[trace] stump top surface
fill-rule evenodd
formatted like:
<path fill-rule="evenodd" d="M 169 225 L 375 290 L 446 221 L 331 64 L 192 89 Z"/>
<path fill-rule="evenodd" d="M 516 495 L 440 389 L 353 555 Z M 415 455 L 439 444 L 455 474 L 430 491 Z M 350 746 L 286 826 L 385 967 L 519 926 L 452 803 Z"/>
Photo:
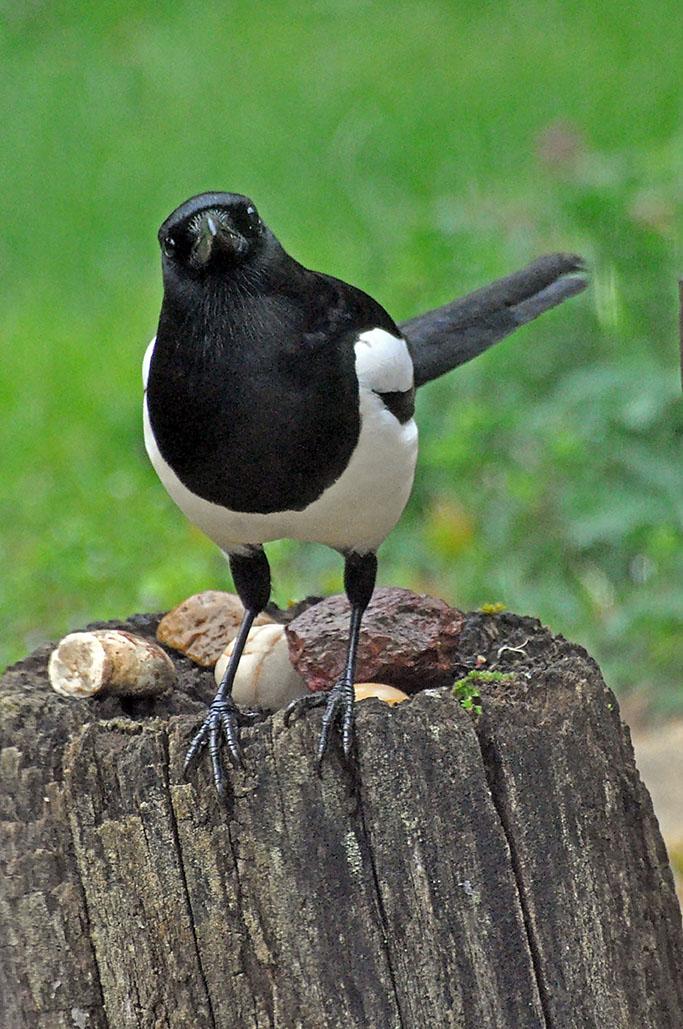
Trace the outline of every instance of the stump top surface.
<path fill-rule="evenodd" d="M 48 644 L 5 672 L 0 691 L 0 760 L 3 768 L 0 927 L 4 945 L 0 974 L 7 1029 L 29 1027 L 155 1027 L 347 1026 L 584 1027 L 673 1029 L 683 1024 L 683 945 L 679 914 L 661 837 L 614 698 L 589 655 L 530 618 L 466 614 L 454 679 L 478 662 L 514 676 L 509 681 L 480 684 L 482 714 L 467 713 L 449 689 L 430 689 L 393 709 L 374 700 L 359 704 L 357 762 L 348 768 L 333 749 L 320 777 L 312 769 L 320 716 L 306 717 L 287 730 L 279 713 L 245 732 L 245 770 L 230 773 L 232 793 L 227 808 L 216 799 L 205 762 L 184 781 L 180 770 L 187 741 L 214 690 L 213 676 L 173 652 L 179 680 L 172 693 L 157 698 L 66 700 L 47 687 Z M 109 625 L 152 637 L 159 617 L 143 615 Z"/>

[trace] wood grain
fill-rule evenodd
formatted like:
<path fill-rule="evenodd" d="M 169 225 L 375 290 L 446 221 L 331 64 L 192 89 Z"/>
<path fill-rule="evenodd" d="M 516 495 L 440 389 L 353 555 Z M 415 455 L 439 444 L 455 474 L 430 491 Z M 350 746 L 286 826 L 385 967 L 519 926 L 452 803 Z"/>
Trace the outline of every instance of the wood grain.
<path fill-rule="evenodd" d="M 179 774 L 185 747 L 212 687 L 211 675 L 177 656 L 179 688 L 166 699 L 68 701 L 48 691 L 45 668 L 48 646 L 6 673 L 0 692 L 2 793 L 2 887 L 0 891 L 0 980 L 3 1029 L 247 1027 L 575 1027 L 666 1029 L 683 1025 L 683 936 L 671 875 L 649 798 L 635 768 L 628 732 L 593 660 L 528 618 L 470 615 L 463 636 L 463 663 L 479 653 L 514 675 L 513 681 L 482 685 L 482 715 L 473 718 L 446 689 L 426 691 L 393 709 L 374 699 L 358 705 L 358 759 L 349 769 L 334 750 L 319 777 L 312 762 L 320 716 L 307 717 L 286 730 L 279 714 L 245 732 L 246 770 L 232 773 L 229 806 L 217 802 L 204 763 L 184 782 Z M 153 635 L 156 619 L 139 617 L 122 627 Z"/>

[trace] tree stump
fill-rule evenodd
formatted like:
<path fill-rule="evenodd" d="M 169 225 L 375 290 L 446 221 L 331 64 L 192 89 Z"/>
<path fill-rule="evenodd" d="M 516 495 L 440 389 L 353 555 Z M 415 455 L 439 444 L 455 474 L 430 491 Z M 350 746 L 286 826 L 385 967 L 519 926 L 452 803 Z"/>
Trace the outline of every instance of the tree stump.
<path fill-rule="evenodd" d="M 481 655 L 514 678 L 481 686 L 481 714 L 465 711 L 449 688 L 428 690 L 393 709 L 373 699 L 358 706 L 356 764 L 347 768 L 334 748 L 318 777 L 312 760 L 321 717 L 315 712 L 286 729 L 279 713 L 244 733 L 246 768 L 231 772 L 229 806 L 219 804 L 204 760 L 185 783 L 180 772 L 186 744 L 214 690 L 212 676 L 173 654 L 181 680 L 171 695 L 150 699 L 65 700 L 48 689 L 45 646 L 7 672 L 2 682 L 2 884 L 0 900 L 2 1029 L 163 1029 L 278 1027 L 399 1027 L 677 1029 L 683 1024 L 683 941 L 680 916 L 664 846 L 616 701 L 589 655 L 527 618 L 467 615 L 461 644 L 464 665 Z M 158 618 L 139 616 L 114 626 L 152 637 Z"/>

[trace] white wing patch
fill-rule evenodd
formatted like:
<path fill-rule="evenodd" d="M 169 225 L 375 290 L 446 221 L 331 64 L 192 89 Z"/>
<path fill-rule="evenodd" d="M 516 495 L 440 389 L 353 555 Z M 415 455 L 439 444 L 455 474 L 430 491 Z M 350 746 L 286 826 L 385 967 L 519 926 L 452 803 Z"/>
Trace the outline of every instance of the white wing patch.
<path fill-rule="evenodd" d="M 142 367 L 142 378 L 144 391 L 145 389 L 146 391 L 150 365 L 154 347 L 156 341 L 156 337 L 154 337 L 147 347 L 143 358 Z"/>
<path fill-rule="evenodd" d="M 355 345 L 356 362 L 355 367 L 360 386 L 378 393 L 406 392 L 412 388 L 414 381 L 413 363 L 405 340 L 381 328 L 376 328 L 362 333 Z"/>

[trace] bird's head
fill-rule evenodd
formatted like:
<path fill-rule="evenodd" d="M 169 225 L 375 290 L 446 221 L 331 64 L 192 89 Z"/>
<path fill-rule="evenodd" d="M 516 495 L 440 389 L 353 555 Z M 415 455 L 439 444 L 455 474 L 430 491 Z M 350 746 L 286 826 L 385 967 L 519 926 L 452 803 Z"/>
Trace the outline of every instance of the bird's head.
<path fill-rule="evenodd" d="M 269 234 L 251 200 L 240 194 L 212 192 L 200 194 L 188 200 L 175 209 L 162 224 L 158 234 L 165 277 L 198 279 L 213 274 L 226 276 L 253 261 L 262 249 Z"/>

